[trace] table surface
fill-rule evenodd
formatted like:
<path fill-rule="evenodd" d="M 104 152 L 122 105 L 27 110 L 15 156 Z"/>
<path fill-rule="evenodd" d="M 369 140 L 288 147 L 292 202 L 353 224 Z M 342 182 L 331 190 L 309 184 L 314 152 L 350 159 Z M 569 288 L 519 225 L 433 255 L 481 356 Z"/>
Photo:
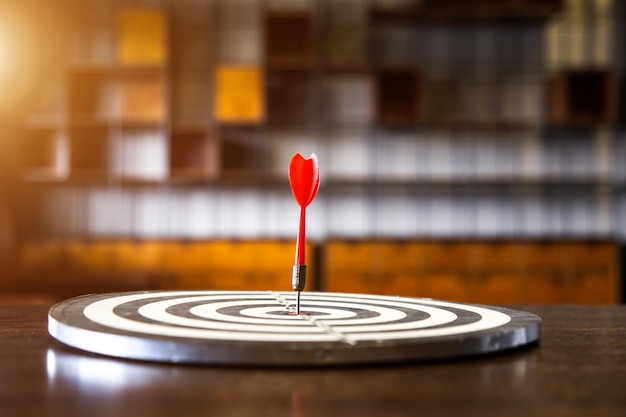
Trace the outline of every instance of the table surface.
<path fill-rule="evenodd" d="M 279 369 L 196 366 L 148 363 L 114 359 L 81 352 L 65 346 L 52 339 L 47 332 L 47 313 L 50 305 L 0 305 L 0 417 L 53 416 L 136 415 L 147 416 L 283 416 L 300 417 L 342 415 L 360 416 L 521 416 L 536 415 L 565 416 L 626 416 L 626 306 L 512 306 L 539 315 L 543 318 L 541 342 L 519 350 L 464 359 L 379 366 Z"/>

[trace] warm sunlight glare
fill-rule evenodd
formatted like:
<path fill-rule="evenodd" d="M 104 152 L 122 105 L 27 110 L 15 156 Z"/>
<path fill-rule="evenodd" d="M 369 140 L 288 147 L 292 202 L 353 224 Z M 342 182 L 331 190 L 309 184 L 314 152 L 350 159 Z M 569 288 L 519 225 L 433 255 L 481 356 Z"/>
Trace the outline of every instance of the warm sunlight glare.
<path fill-rule="evenodd" d="M 4 91 L 8 86 L 10 75 L 11 70 L 10 47 L 10 39 L 6 30 L 4 26 L 0 22 L 0 89 Z"/>
<path fill-rule="evenodd" d="M 2 32 L 0 32 L 0 81 L 1 83 L 4 79 L 6 75 L 7 59 L 6 42 L 3 36 Z"/>

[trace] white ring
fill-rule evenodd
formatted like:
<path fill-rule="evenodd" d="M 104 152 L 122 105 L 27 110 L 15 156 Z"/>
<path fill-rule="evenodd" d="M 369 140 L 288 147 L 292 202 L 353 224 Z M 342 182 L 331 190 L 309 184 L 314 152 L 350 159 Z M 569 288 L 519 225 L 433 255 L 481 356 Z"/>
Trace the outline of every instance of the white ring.
<path fill-rule="evenodd" d="M 472 333 L 501 326 L 511 321 L 511 317 L 503 313 L 483 307 L 423 299 L 332 293 L 308 293 L 303 300 L 303 307 L 309 306 L 341 307 L 345 309 L 356 308 L 380 312 L 389 310 L 395 312 L 362 319 L 354 318 L 325 320 L 326 325 L 331 326 L 336 332 L 325 332 L 312 322 L 324 320 L 313 315 L 314 320 L 295 320 L 288 316 L 273 320 L 264 320 L 263 324 L 271 321 L 271 325 L 260 325 L 260 323 L 221 322 L 176 316 L 166 311 L 168 306 L 199 301 L 212 301 L 210 303 L 193 307 L 194 313 L 210 305 L 230 302 L 241 306 L 265 304 L 277 302 L 273 293 L 212 291 L 177 291 L 171 292 L 133 294 L 102 299 L 85 307 L 84 314 L 89 320 L 108 327 L 131 332 L 162 336 L 201 339 L 254 341 L 259 342 L 319 342 L 343 340 L 364 341 L 422 338 Z M 170 298 L 145 304 L 139 309 L 139 313 L 158 322 L 150 323 L 120 316 L 114 312 L 114 308 L 126 308 L 122 304 L 164 297 Z M 381 320 L 381 316 L 398 317 L 405 312 L 390 307 L 408 309 L 428 314 L 428 319 L 390 323 L 375 323 L 373 319 Z M 446 308 L 469 311 L 480 316 L 479 320 L 469 323 L 447 326 L 441 326 L 455 320 L 457 315 Z M 293 293 L 279 293 L 284 299 L 293 300 Z M 162 322 L 174 321 L 171 325 Z M 258 320 L 250 316 L 247 320 Z M 304 316 L 293 316 L 297 319 Z M 430 328 L 436 325 L 443 327 Z"/>
<path fill-rule="evenodd" d="M 304 341 L 317 342 L 328 342 L 338 340 L 335 335 L 325 333 L 304 335 L 292 332 L 288 333 L 246 332 L 237 332 L 226 330 L 215 330 L 173 326 L 137 321 L 117 315 L 113 310 L 122 304 L 154 298 L 171 297 L 188 297 L 195 301 L 203 296 L 212 299 L 232 299 L 234 293 L 226 291 L 212 291 L 208 292 L 190 291 L 171 291 L 173 292 L 154 294 L 156 293 L 133 294 L 107 298 L 93 303 L 85 307 L 83 314 L 92 321 L 98 324 L 112 328 L 137 333 L 159 336 L 211 340 L 227 340 L 281 342 L 300 342 Z M 235 297 L 242 300 L 257 299 L 269 296 L 266 294 L 247 292 L 236 293 Z M 270 296 L 265 302 L 271 302 L 276 300 Z"/>
<path fill-rule="evenodd" d="M 286 315 L 270 314 L 272 313 L 285 312 L 283 307 L 281 311 L 281 305 L 276 307 L 264 307 L 248 308 L 240 310 L 239 313 L 243 316 L 255 318 L 259 318 L 259 322 L 267 323 L 267 320 L 279 319 L 287 317 L 293 320 L 302 320 L 295 313 L 285 316 Z M 355 312 L 347 310 L 323 308 L 310 306 L 306 306 L 303 304 L 307 313 L 320 313 L 314 316 L 316 320 L 327 320 L 345 318 L 350 318 L 356 316 Z M 198 306 L 198 308 L 205 307 L 206 305 Z M 234 319 L 239 317 L 230 317 Z"/>
<path fill-rule="evenodd" d="M 275 332 L 279 333 L 290 332 L 318 333 L 325 330 L 317 326 L 311 326 L 309 321 L 302 316 L 294 316 L 300 321 L 284 320 L 266 320 L 260 324 L 255 324 L 253 319 L 248 319 L 240 317 L 236 320 L 232 320 L 233 316 L 216 313 L 218 309 L 242 305 L 240 300 L 206 304 L 205 314 L 212 320 L 201 320 L 193 318 L 178 316 L 170 313 L 166 310 L 174 305 L 207 300 L 206 296 L 168 299 L 146 304 L 139 308 L 138 313 L 143 316 L 152 320 L 177 326 L 195 327 L 205 329 L 226 330 L 248 332 Z M 331 322 L 334 324 L 343 325 L 355 323 L 388 323 L 406 318 L 405 312 L 384 307 L 364 304 L 317 301 L 316 305 L 354 308 L 376 312 L 379 315 L 370 318 L 339 320 Z M 243 305 L 262 305 L 267 304 L 268 300 L 247 300 Z M 440 324 L 441 320 L 437 320 L 432 316 L 425 320 Z M 450 317 L 443 318 L 452 321 L 456 316 L 451 313 L 447 312 Z M 431 309 L 434 313 L 439 312 L 444 315 L 440 310 Z M 297 331 L 291 326 L 299 325 Z M 306 303 L 302 305 L 306 310 Z M 399 328 L 407 328 L 403 326 Z"/>
<path fill-rule="evenodd" d="M 333 325 L 365 324 L 390 322 L 400 320 L 405 318 L 406 314 L 400 311 L 378 306 L 374 306 L 367 304 L 356 304 L 322 301 L 310 300 L 301 304 L 303 311 L 321 311 L 325 312 L 329 311 L 333 314 L 322 316 L 312 316 L 313 319 L 319 321 L 328 321 Z M 209 319 L 214 319 L 244 323 L 261 324 L 310 325 L 309 321 L 300 316 L 295 316 L 271 317 L 271 322 L 266 319 L 260 320 L 255 320 L 243 317 L 237 317 L 229 315 L 220 315 L 217 310 L 228 307 L 241 306 L 241 301 L 229 301 L 216 303 L 204 304 L 195 307 L 190 310 L 193 314 Z M 353 318 L 357 314 L 344 309 L 350 308 L 373 311 L 378 315 L 368 318 Z M 321 310 L 316 306 L 333 307 L 341 307 L 338 309 L 325 309 Z M 155 319 L 158 313 L 154 312 L 151 318 Z M 281 319 L 286 321 L 281 323 Z"/>

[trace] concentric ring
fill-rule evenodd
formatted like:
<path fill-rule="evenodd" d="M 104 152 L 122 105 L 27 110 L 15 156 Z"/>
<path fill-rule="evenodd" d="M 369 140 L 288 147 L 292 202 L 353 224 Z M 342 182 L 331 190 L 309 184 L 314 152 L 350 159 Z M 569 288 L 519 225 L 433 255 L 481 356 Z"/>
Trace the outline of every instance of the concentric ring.
<path fill-rule="evenodd" d="M 537 340 L 539 336 L 540 319 L 532 314 L 501 308 L 414 298 L 334 293 L 305 293 L 302 298 L 301 315 L 294 315 L 291 306 L 295 301 L 293 293 L 234 291 L 153 291 L 85 296 L 65 301 L 53 307 L 49 315 L 49 329 L 52 336 L 69 345 L 90 351 L 115 356 L 172 362 L 298 364 L 371 362 L 453 356 L 486 352 L 519 346 Z"/>

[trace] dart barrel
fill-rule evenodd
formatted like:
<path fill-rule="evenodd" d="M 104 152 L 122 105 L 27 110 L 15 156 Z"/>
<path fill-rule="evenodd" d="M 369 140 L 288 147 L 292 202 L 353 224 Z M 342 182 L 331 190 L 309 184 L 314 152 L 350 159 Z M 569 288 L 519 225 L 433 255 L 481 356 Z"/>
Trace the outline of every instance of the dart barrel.
<path fill-rule="evenodd" d="M 294 291 L 303 291 L 305 287 L 306 283 L 306 265 L 302 264 L 298 264 L 293 266 L 292 279 L 292 286 Z"/>

